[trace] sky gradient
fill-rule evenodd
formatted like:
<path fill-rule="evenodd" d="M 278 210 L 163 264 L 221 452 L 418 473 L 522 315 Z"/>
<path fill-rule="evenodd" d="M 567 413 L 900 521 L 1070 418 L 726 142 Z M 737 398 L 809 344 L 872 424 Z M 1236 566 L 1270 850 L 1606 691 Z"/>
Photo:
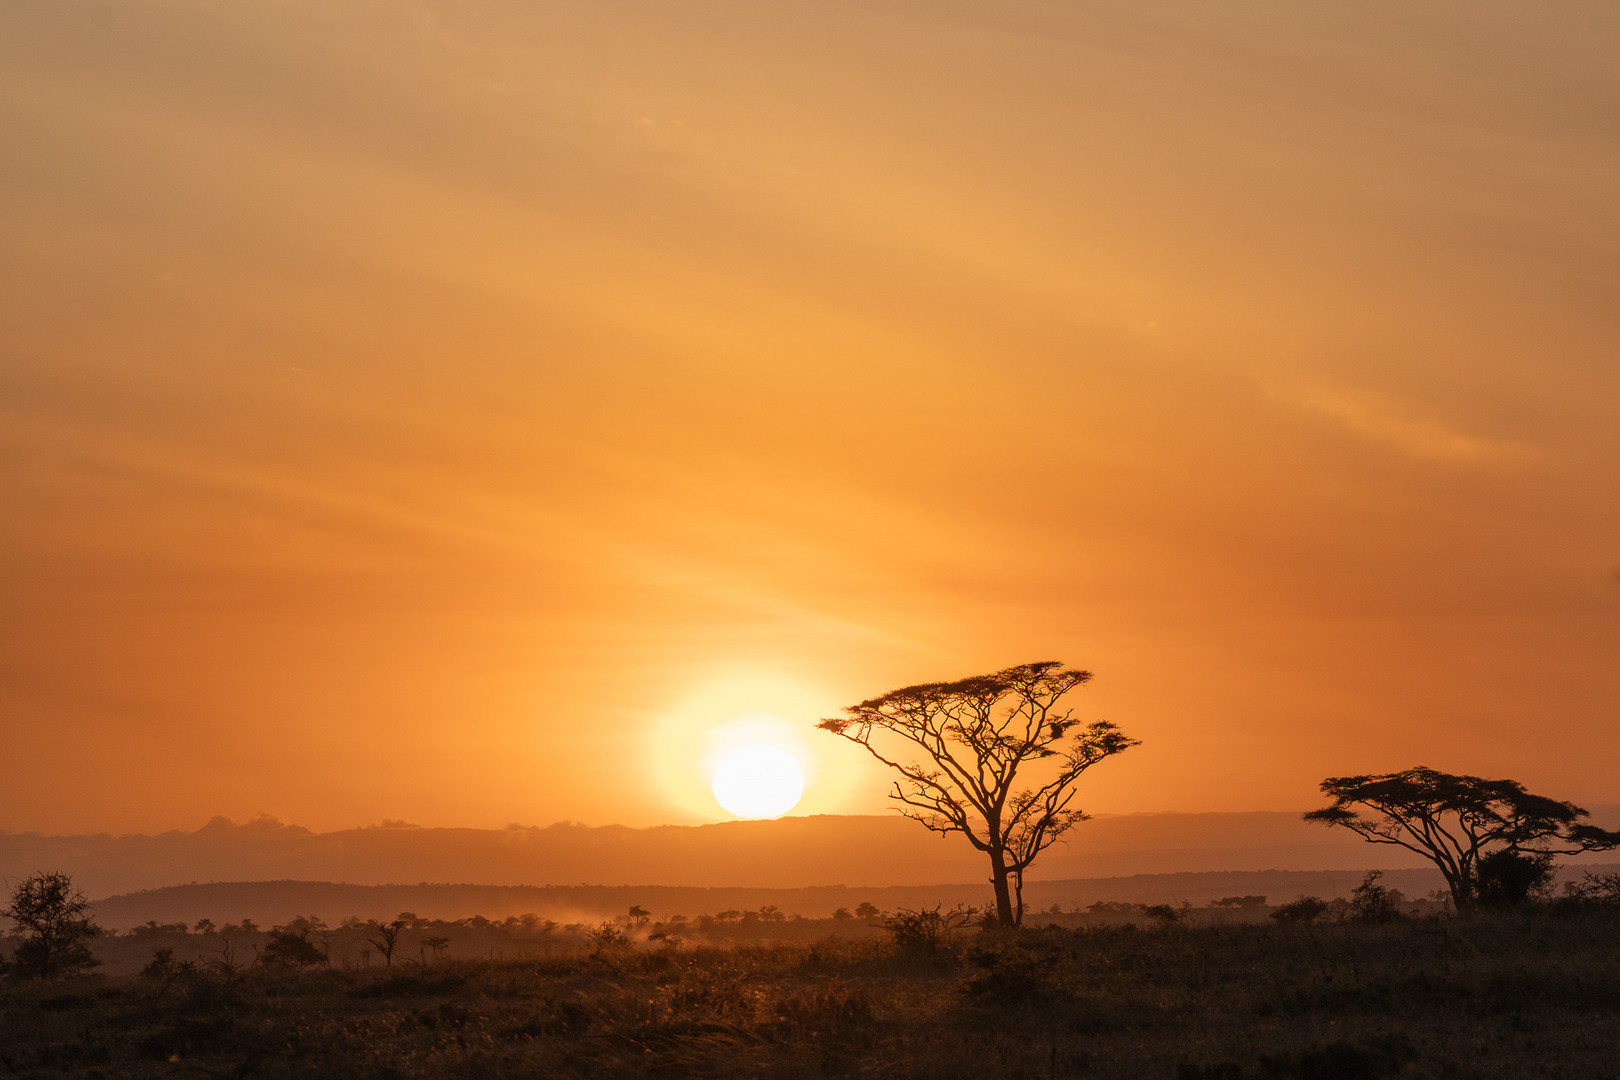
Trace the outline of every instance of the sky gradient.
<path fill-rule="evenodd" d="M 890 688 L 1050 658 L 1094 671 L 1076 715 L 1114 721 L 1143 745 L 1087 774 L 1080 804 L 1099 812 L 1308 809 L 1323 775 L 1412 767 L 1512 776 L 1551 796 L 1620 802 L 1620 210 L 1620 10 L 1606 4 L 1178 2 L 431 0 L 10 0 L 0 18 L 0 703 L 8 755 L 0 829 L 153 831 L 266 813 L 319 830 L 400 818 L 431 825 L 721 821 L 705 773 L 726 746 L 759 738 L 789 744 L 810 773 L 801 813 L 880 812 L 884 777 L 814 721 Z"/>

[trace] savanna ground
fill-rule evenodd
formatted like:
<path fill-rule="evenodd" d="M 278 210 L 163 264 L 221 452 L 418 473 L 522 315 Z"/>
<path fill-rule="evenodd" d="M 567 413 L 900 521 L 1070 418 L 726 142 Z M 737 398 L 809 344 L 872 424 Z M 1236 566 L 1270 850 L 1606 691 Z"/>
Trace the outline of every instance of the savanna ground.
<path fill-rule="evenodd" d="M 304 970 L 163 964 L 143 975 L 89 975 L 0 986 L 0 1070 L 21 1077 L 752 1077 L 819 1078 L 1165 1077 L 1171 1080 L 1620 1077 L 1620 921 L 1612 907 L 1539 910 L 1382 922 L 1182 922 L 967 933 L 936 947 L 879 937 L 829 939 L 811 944 L 709 946 L 607 943 L 526 959 L 451 959 L 346 969 L 323 964 Z"/>

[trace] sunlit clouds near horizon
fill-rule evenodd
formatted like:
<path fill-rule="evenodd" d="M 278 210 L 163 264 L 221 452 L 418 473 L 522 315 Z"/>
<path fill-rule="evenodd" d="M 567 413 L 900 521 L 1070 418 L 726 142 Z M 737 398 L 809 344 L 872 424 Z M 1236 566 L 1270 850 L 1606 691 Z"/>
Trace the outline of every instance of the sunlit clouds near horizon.
<path fill-rule="evenodd" d="M 0 700 L 14 769 L 0 796 L 0 830 L 156 830 L 267 813 L 318 829 L 396 818 L 428 824 L 721 821 L 707 784 L 729 732 L 766 733 L 805 770 L 801 813 L 880 812 L 887 781 L 814 722 L 877 692 L 1046 658 L 1093 670 L 1076 715 L 1116 722 L 1143 746 L 1085 778 L 1081 803 L 1094 811 L 1304 809 L 1323 775 L 1414 766 L 1512 776 L 1559 798 L 1618 803 L 1620 657 L 1620 212 L 1619 13 L 1597 5 L 1281 4 L 951 2 L 267 2 L 17 0 L 0 15 Z"/>

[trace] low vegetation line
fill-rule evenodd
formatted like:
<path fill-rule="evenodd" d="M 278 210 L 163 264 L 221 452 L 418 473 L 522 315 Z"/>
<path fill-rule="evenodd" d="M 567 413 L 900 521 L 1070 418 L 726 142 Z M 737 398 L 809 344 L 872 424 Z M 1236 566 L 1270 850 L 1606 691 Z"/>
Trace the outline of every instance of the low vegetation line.
<path fill-rule="evenodd" d="M 1267 905 L 1264 897 L 1231 897 L 1204 909 L 1131 907 L 1033 917 L 1015 931 L 967 911 L 903 911 L 857 920 L 798 920 L 829 932 L 799 944 L 750 939 L 737 918 L 729 945 L 654 929 L 668 925 L 641 911 L 576 931 L 527 927 L 530 936 L 553 938 L 549 949 L 501 957 L 425 947 L 435 927 L 405 918 L 326 929 L 308 923 L 265 930 L 162 928 L 113 940 L 146 951 L 145 965 L 127 975 L 87 966 L 41 978 L 19 973 L 0 984 L 0 1070 L 18 1076 L 485 1077 L 1021 1077 L 1309 1078 L 1611 1076 L 1620 1048 L 1620 883 L 1597 876 L 1560 900 L 1453 915 L 1426 914 L 1370 877 L 1349 901 Z M 371 950 L 369 965 L 334 957 L 339 933 Z M 461 928 L 461 933 L 505 931 L 504 923 Z M 186 945 L 213 944 L 214 954 L 184 952 Z"/>

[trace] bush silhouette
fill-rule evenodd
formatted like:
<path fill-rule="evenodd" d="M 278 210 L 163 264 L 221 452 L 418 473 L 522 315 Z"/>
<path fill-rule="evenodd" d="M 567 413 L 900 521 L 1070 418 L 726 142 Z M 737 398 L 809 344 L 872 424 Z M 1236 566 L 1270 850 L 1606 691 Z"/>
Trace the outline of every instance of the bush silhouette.
<path fill-rule="evenodd" d="M 1301 896 L 1294 901 L 1281 905 L 1270 914 L 1272 918 L 1280 922 L 1311 922 L 1322 916 L 1328 909 L 1328 903 L 1317 896 Z"/>
<path fill-rule="evenodd" d="M 916 955 L 942 952 L 953 933 L 977 923 L 981 914 L 977 909 L 960 907 L 944 913 L 937 904 L 932 908 L 913 910 L 900 908 L 885 923 L 897 953 Z"/>
<path fill-rule="evenodd" d="M 1362 882 L 1352 891 L 1349 910 L 1350 916 L 1354 921 L 1369 923 L 1384 923 L 1400 917 L 1400 904 L 1405 897 L 1400 891 L 1377 883 L 1383 875 L 1383 871 L 1373 870 L 1367 872 Z"/>
<path fill-rule="evenodd" d="M 84 970 L 100 963 L 91 955 L 86 943 L 101 932 L 88 915 L 90 905 L 84 893 L 74 887 L 70 875 L 59 872 L 37 874 L 26 879 L 14 889 L 10 903 L 0 914 L 12 919 L 25 936 L 16 948 L 12 960 L 12 972 L 15 976 L 48 978 Z"/>
<path fill-rule="evenodd" d="M 259 956 L 259 961 L 263 966 L 299 970 L 328 962 L 328 957 L 322 950 L 308 939 L 308 929 L 293 927 L 276 927 L 269 931 L 268 940 Z"/>
<path fill-rule="evenodd" d="M 1493 852 L 1480 859 L 1476 870 L 1477 898 L 1480 904 L 1492 907 L 1516 907 L 1548 892 L 1554 872 L 1552 855 L 1544 853 L 1505 849 Z"/>

